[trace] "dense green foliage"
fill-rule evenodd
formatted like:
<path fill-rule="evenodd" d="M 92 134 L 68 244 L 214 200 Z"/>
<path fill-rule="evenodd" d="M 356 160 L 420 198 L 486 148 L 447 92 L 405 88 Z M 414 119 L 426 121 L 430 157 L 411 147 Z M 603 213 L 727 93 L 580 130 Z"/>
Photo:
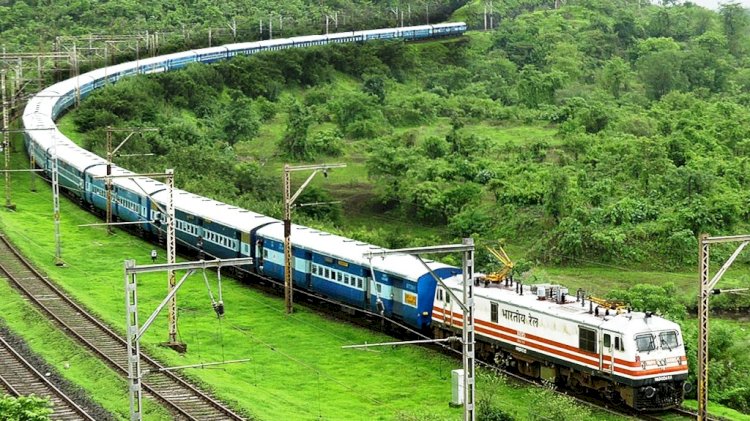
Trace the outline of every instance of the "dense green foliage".
<path fill-rule="evenodd" d="M 52 412 L 49 401 L 35 396 L 28 396 L 12 397 L 8 395 L 0 396 L 0 418 L 9 421 L 44 421 L 49 420 L 49 416 Z"/>

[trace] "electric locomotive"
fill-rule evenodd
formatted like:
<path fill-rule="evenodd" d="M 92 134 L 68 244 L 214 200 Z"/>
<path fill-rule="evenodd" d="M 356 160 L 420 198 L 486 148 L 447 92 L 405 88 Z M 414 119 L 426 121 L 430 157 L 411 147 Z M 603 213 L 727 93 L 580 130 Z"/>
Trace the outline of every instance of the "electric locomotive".
<path fill-rule="evenodd" d="M 557 285 L 525 285 L 507 280 L 499 284 L 475 283 L 475 325 L 478 356 L 515 369 L 526 376 L 542 379 L 583 391 L 592 391 L 617 404 L 623 403 L 638 410 L 659 410 L 673 408 L 682 403 L 684 391 L 689 390 L 687 361 L 680 327 L 675 323 L 647 312 L 632 312 L 621 306 L 611 306 L 603 300 L 591 299 L 579 290 L 573 298 L 564 287 Z M 460 330 L 463 314 L 444 287 L 438 287 L 432 314 L 434 331 L 437 337 L 449 336 Z M 443 280 L 449 289 L 460 297 L 463 281 L 459 275 Z"/>

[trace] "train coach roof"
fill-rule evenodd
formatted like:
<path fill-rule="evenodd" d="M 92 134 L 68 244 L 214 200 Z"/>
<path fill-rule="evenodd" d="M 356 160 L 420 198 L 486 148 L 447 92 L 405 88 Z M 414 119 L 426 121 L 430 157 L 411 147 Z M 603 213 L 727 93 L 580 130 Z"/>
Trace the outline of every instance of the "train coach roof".
<path fill-rule="evenodd" d="M 255 41 L 256 42 L 248 42 L 228 44 L 224 46 L 230 51 L 249 49 L 257 48 L 263 45 L 259 42 Z"/>
<path fill-rule="evenodd" d="M 325 35 L 310 35 L 306 36 L 304 36 L 294 37 L 293 40 L 294 44 L 301 43 L 315 41 L 324 41 L 328 39 L 329 38 Z"/>
<path fill-rule="evenodd" d="M 211 54 L 216 53 L 224 53 L 227 51 L 227 47 L 224 45 L 220 46 L 214 47 L 209 47 L 205 48 L 192 50 L 193 53 L 197 55 Z"/>
<path fill-rule="evenodd" d="M 507 287 L 497 284 L 491 284 L 485 288 L 480 281 L 480 287 L 474 287 L 475 296 L 514 307 L 521 312 L 530 311 L 591 326 L 599 327 L 616 332 L 637 334 L 641 332 L 673 329 L 678 330 L 679 326 L 673 322 L 657 316 L 648 317 L 642 312 L 635 312 L 616 314 L 613 309 L 611 315 L 605 315 L 605 309 L 600 309 L 599 316 L 589 313 L 589 303 L 587 299 L 583 306 L 572 297 L 567 296 L 565 304 L 559 304 L 552 300 L 541 300 L 531 290 L 532 285 L 523 285 L 524 296 L 515 292 L 516 283 L 511 287 Z M 444 279 L 445 284 L 455 291 L 462 291 L 462 279 L 460 275 Z"/>
<path fill-rule="evenodd" d="M 282 45 L 292 44 L 293 40 L 289 38 L 281 38 L 279 39 L 267 40 L 259 42 L 259 45 L 265 47 L 269 47 L 273 46 Z"/>
<path fill-rule="evenodd" d="M 366 253 L 371 252 L 383 251 L 387 249 L 367 243 L 332 234 L 307 227 L 293 224 L 291 232 L 292 243 L 297 247 L 313 250 L 317 253 L 366 267 L 372 266 L 377 272 L 383 272 L 405 278 L 415 280 L 426 274 L 427 270 L 415 257 L 407 255 L 393 255 L 385 257 L 374 257 L 370 260 L 366 257 Z M 276 241 L 283 242 L 283 227 L 281 223 L 261 229 L 259 233 L 265 237 Z M 426 260 L 431 269 L 451 267 L 442 263 Z"/>
<path fill-rule="evenodd" d="M 191 193 L 181 189 L 174 189 L 174 198 L 175 208 L 183 212 L 189 213 L 206 221 L 214 222 L 247 233 L 259 226 L 264 224 L 278 222 L 278 220 L 264 215 Z M 154 199 L 162 205 L 165 206 L 168 200 L 168 193 L 166 190 L 166 185 L 159 183 L 165 189 L 154 194 Z"/>
<path fill-rule="evenodd" d="M 432 27 L 437 28 L 455 27 L 458 26 L 463 26 L 467 25 L 463 22 L 447 22 L 443 23 L 433 24 Z"/>

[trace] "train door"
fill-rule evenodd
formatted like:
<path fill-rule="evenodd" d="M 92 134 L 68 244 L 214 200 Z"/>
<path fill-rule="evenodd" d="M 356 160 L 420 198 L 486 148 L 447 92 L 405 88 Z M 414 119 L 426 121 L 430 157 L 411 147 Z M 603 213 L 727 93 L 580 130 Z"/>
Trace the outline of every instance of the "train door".
<path fill-rule="evenodd" d="M 308 290 L 312 290 L 312 269 L 311 267 L 313 258 L 312 257 L 312 252 L 308 250 L 304 250 L 304 278 L 305 286 Z"/>
<path fill-rule="evenodd" d="M 612 375 L 614 370 L 614 363 L 615 339 L 619 337 L 618 333 L 605 330 L 601 330 L 601 343 L 599 355 L 599 367 L 600 371 Z"/>
<path fill-rule="evenodd" d="M 452 312 L 453 306 L 451 296 L 447 289 L 443 291 L 444 296 L 443 305 L 443 309 L 444 321 L 447 325 L 452 327 L 454 322 L 453 317 L 453 310 Z"/>
<path fill-rule="evenodd" d="M 370 298 L 372 277 L 366 275 L 366 271 L 363 275 L 363 290 L 364 294 L 363 303 L 363 308 L 371 310 Z"/>

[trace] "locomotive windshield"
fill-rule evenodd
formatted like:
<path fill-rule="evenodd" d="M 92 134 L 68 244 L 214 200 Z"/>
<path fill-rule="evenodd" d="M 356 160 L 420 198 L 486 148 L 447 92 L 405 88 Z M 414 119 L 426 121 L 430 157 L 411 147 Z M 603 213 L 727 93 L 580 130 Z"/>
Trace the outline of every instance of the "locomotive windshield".
<path fill-rule="evenodd" d="M 636 336 L 636 340 L 637 350 L 640 352 L 651 351 L 655 349 L 655 345 L 654 336 L 650 334 L 644 334 Z"/>
<path fill-rule="evenodd" d="M 666 349 L 670 350 L 670 351 L 678 346 L 677 335 L 675 331 L 668 331 L 666 332 L 661 332 L 659 336 L 660 341 L 662 349 Z"/>

